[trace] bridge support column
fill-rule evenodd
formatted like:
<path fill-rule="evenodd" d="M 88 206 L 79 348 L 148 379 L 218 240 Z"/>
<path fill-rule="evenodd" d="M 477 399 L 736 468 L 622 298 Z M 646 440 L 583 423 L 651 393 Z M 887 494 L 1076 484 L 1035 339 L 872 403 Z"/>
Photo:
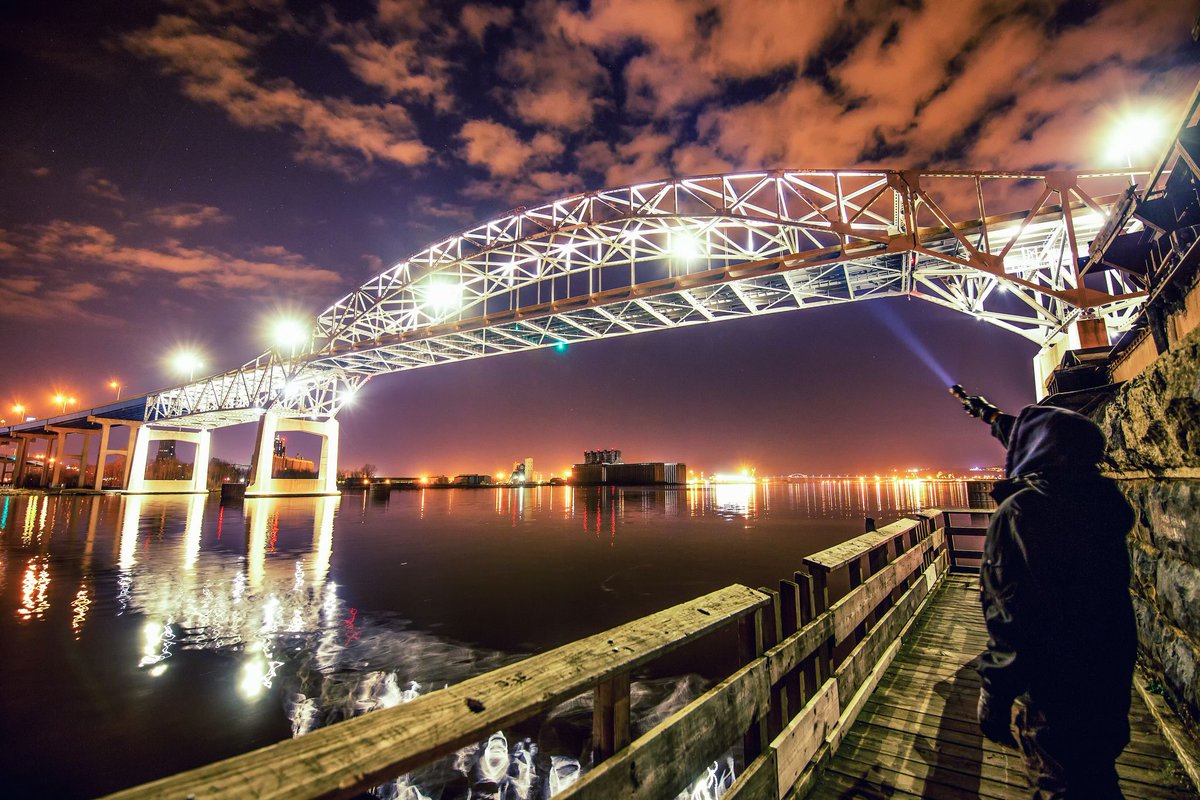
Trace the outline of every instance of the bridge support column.
<path fill-rule="evenodd" d="M 336 476 L 338 452 L 339 424 L 335 419 L 317 421 L 282 417 L 271 411 L 266 411 L 260 419 L 245 497 L 254 497 L 298 495 L 339 495 Z M 276 433 L 296 431 L 322 436 L 321 454 L 317 463 L 318 475 L 316 479 L 299 479 L 273 478 L 274 456 L 274 442 Z"/>
<path fill-rule="evenodd" d="M 67 432 L 58 430 L 54 442 L 54 449 L 55 455 L 52 476 L 49 484 L 52 488 L 60 486 L 61 472 L 65 454 L 65 448 Z"/>
<path fill-rule="evenodd" d="M 99 447 L 97 456 L 95 473 L 92 485 L 93 491 L 101 491 L 103 487 L 104 472 L 108 453 L 108 448 L 112 424 L 100 421 L 101 427 Z"/>
<path fill-rule="evenodd" d="M 19 441 L 17 449 L 15 468 L 13 478 L 13 483 L 14 487 L 19 488 L 23 487 L 27 475 L 28 455 L 29 444 L 35 438 L 27 435 L 16 434 Z"/>
<path fill-rule="evenodd" d="M 1073 321 L 1064 332 L 1058 334 L 1038 352 L 1033 361 L 1036 399 L 1040 401 L 1049 393 L 1048 385 L 1050 378 L 1056 369 L 1061 365 L 1063 358 L 1069 351 L 1109 346 L 1110 342 L 1104 319 L 1084 318 Z"/>
<path fill-rule="evenodd" d="M 187 493 L 207 493 L 207 479 L 211 434 L 207 430 L 191 432 L 155 429 L 143 424 L 135 432 L 131 455 L 127 460 L 127 475 L 125 492 L 131 494 L 168 493 L 174 494 Z M 146 480 L 145 475 L 151 442 L 170 440 L 196 443 L 195 461 L 191 478 L 174 480 Z"/>

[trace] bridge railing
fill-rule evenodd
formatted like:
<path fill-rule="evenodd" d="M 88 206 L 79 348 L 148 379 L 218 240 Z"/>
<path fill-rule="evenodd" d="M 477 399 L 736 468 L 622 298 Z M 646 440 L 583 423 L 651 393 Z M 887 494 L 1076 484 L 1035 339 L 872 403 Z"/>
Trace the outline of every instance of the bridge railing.
<path fill-rule="evenodd" d="M 120 792 L 110 798 L 249 796 L 264 798 L 348 798 L 550 709 L 584 691 L 593 691 L 593 767 L 556 798 L 673 798 L 693 784 L 712 763 L 741 744 L 745 767 L 726 797 L 784 797 L 794 785 L 807 786 L 837 746 L 899 648 L 902 635 L 948 568 L 947 526 L 951 513 L 932 511 L 901 520 L 803 559 L 804 569 L 772 589 L 753 589 L 735 584 L 674 607 L 470 679 L 407 703 L 325 727 L 303 736 Z M 629 678 L 633 671 L 690 642 L 735 627 L 740 667 L 706 692 L 636 740 L 631 741 Z M 830 586 L 844 583 L 849 591 L 831 603 Z"/>

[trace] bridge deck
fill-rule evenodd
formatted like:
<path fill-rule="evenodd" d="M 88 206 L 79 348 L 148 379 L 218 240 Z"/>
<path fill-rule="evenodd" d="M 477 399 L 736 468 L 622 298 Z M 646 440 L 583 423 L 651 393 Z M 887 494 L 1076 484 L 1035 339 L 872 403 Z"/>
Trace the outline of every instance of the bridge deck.
<path fill-rule="evenodd" d="M 951 574 L 906 636 L 902 648 L 808 797 L 826 800 L 879 800 L 886 798 L 1027 798 L 1029 793 L 1018 753 L 982 739 L 974 720 L 979 681 L 973 662 L 986 644 L 986 634 L 978 604 L 978 577 Z M 1139 696 L 1134 693 L 1131 715 L 1132 740 L 1117 763 L 1122 789 L 1128 798 L 1197 798 L 1196 793 Z"/>

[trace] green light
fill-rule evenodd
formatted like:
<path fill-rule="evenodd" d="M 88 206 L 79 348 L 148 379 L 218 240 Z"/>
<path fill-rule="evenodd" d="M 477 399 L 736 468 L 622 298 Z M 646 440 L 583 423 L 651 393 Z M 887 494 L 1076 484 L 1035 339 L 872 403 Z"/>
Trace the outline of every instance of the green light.
<path fill-rule="evenodd" d="M 567 344 L 564 342 L 559 342 L 555 345 L 555 349 L 559 352 L 565 352 L 567 348 Z"/>

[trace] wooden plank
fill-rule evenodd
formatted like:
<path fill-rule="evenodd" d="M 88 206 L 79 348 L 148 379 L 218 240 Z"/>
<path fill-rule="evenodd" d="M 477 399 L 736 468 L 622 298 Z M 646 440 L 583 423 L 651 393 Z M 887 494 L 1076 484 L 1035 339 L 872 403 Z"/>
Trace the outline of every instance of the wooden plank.
<path fill-rule="evenodd" d="M 838 682 L 840 695 L 847 698 L 852 697 L 864 681 L 876 668 L 877 663 L 886 651 L 896 642 L 902 628 L 908 623 L 928 594 L 927 584 L 923 580 L 918 582 L 902 596 L 901 600 L 886 613 L 867 638 L 855 647 L 835 672 L 835 678 Z"/>
<path fill-rule="evenodd" d="M 738 622 L 739 664 L 744 665 L 762 657 L 764 646 L 763 611 L 761 608 L 741 618 Z M 769 736 L 767 728 L 767 714 L 763 713 L 756 718 L 746 731 L 743 741 L 743 748 L 747 761 L 757 758 Z"/>
<path fill-rule="evenodd" d="M 903 518 L 873 532 L 869 532 L 804 558 L 803 563 L 811 568 L 827 572 L 843 567 L 889 541 L 896 536 L 905 534 L 922 523 L 918 520 Z"/>
<path fill-rule="evenodd" d="M 829 679 L 772 744 L 771 748 L 777 751 L 777 763 L 778 785 L 782 787 L 791 787 L 806 768 L 817 751 L 824 743 L 827 735 L 837 721 L 839 713 L 839 704 L 836 681 Z"/>
<path fill-rule="evenodd" d="M 725 625 L 768 603 L 766 595 L 736 584 L 691 601 L 487 673 L 407 703 L 325 727 L 308 734 L 111 795 L 115 798 L 254 796 L 260 798 L 347 798 L 515 723 L 546 710 L 621 671 L 627 671 Z"/>
<path fill-rule="evenodd" d="M 785 637 L 794 634 L 801 627 L 801 586 L 795 582 L 787 580 L 779 581 L 781 605 L 781 631 Z M 773 732 L 776 736 L 798 710 L 803 706 L 802 689 L 801 665 L 783 676 L 779 689 L 782 725 Z"/>
<path fill-rule="evenodd" d="M 760 757 L 752 762 L 723 796 L 723 800 L 778 800 L 782 796 L 777 781 L 776 751 L 768 747 L 766 752 Z"/>
<path fill-rule="evenodd" d="M 630 677 L 628 672 L 621 672 L 609 679 L 598 683 L 594 690 L 593 715 L 593 760 L 599 762 L 629 744 L 631 737 L 630 710 Z"/>
<path fill-rule="evenodd" d="M 834 617 L 834 639 L 839 642 L 848 638 L 866 617 L 897 585 L 901 577 L 906 577 L 920 568 L 923 556 L 928 545 L 925 541 L 910 550 L 834 604 L 831 611 Z"/>
<path fill-rule="evenodd" d="M 818 617 L 780 644 L 766 653 L 771 683 L 775 685 L 782 681 L 785 675 L 791 672 L 800 664 L 801 660 L 807 657 L 829 642 L 833 632 L 833 619 L 831 614 L 827 612 Z"/>
<path fill-rule="evenodd" d="M 588 773 L 555 798 L 654 798 L 673 797 L 701 776 L 707 767 L 738 740 L 756 717 L 765 711 L 769 695 L 765 662 L 760 658 L 729 677 Z"/>
<path fill-rule="evenodd" d="M 1200 760 L 1194 740 L 1189 736 L 1163 697 L 1147 690 L 1149 680 L 1140 667 L 1135 670 L 1134 685 L 1138 695 L 1157 724 L 1158 730 L 1179 761 L 1182 767 L 1196 788 L 1200 790 Z"/>
<path fill-rule="evenodd" d="M 782 613 L 780 593 L 773 589 L 759 587 L 757 590 L 771 597 L 771 603 L 764 609 L 763 632 L 763 643 L 765 648 L 769 649 L 780 643 L 784 637 L 781 622 Z M 767 739 L 772 738 L 783 728 L 787 719 L 787 701 L 781 686 L 772 685 L 767 720 Z"/>

